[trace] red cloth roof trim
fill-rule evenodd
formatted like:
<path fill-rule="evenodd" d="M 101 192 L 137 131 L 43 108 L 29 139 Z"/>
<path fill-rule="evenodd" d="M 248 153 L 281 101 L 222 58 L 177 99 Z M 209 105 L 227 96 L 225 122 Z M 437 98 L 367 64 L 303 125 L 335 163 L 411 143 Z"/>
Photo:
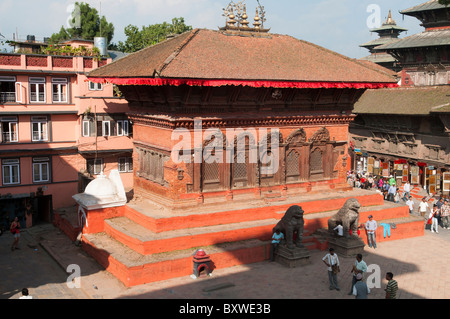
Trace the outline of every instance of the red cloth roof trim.
<path fill-rule="evenodd" d="M 359 82 L 304 82 L 282 81 L 253 81 L 231 80 L 212 80 L 190 79 L 174 79 L 152 78 L 95 78 L 93 77 L 88 80 L 97 83 L 110 83 L 118 85 L 138 85 L 161 86 L 167 85 L 178 86 L 182 85 L 195 86 L 217 87 L 230 85 L 231 86 L 247 86 L 257 88 L 265 87 L 280 88 L 346 88 L 367 89 L 390 88 L 397 88 L 399 84 L 393 83 L 381 83 Z"/>

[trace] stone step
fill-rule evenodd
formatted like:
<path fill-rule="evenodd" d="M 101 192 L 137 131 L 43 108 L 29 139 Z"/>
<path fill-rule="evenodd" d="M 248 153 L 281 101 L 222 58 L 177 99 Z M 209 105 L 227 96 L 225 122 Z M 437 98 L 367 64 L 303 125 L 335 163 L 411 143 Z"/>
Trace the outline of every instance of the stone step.
<path fill-rule="evenodd" d="M 196 250 L 200 248 L 204 250 L 210 257 L 212 261 L 212 269 L 219 269 L 258 262 L 266 260 L 269 256 L 270 242 L 257 240 L 256 239 L 208 246 L 194 247 L 190 249 L 173 251 L 165 253 L 146 255 L 142 255 L 126 246 L 105 233 L 84 234 L 83 248 L 107 270 L 121 281 L 128 287 L 180 277 L 187 276 L 193 274 L 193 256 Z"/>
<path fill-rule="evenodd" d="M 270 240 L 272 235 L 272 230 L 279 220 L 271 219 L 212 226 L 183 229 L 156 233 L 125 217 L 120 217 L 105 220 L 105 232 L 130 248 L 143 255 L 168 252 L 175 250 L 181 250 L 188 249 L 199 246 L 206 246 L 251 239 Z"/>
<path fill-rule="evenodd" d="M 201 227 L 273 218 L 277 219 L 281 218 L 288 208 L 293 205 L 301 205 L 306 215 L 313 213 L 333 210 L 341 208 L 347 199 L 353 197 L 358 198 L 359 202 L 364 206 L 375 206 L 383 204 L 383 198 L 379 193 L 368 191 L 356 191 L 354 192 L 343 192 L 337 195 L 329 196 L 324 196 L 324 194 L 298 197 L 298 201 L 292 201 L 292 199 L 277 198 L 273 198 L 274 202 L 265 202 L 264 206 L 260 206 L 260 201 L 254 203 L 254 205 L 244 205 L 236 206 L 232 203 L 218 207 L 214 210 L 200 208 L 192 211 L 186 210 L 184 213 L 167 211 L 162 208 L 157 208 L 146 202 L 127 204 L 124 209 L 124 216 L 129 218 L 137 222 L 143 226 L 157 233 L 167 231 L 186 228 Z"/>

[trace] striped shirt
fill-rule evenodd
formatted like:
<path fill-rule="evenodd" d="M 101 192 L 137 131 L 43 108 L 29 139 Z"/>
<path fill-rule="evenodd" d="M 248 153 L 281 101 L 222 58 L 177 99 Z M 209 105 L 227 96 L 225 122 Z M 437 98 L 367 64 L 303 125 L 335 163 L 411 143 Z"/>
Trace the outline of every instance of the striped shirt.
<path fill-rule="evenodd" d="M 398 285 L 396 281 L 396 280 L 391 279 L 388 283 L 386 289 L 386 291 L 389 295 L 389 299 L 396 299 L 396 295 L 398 290 Z"/>

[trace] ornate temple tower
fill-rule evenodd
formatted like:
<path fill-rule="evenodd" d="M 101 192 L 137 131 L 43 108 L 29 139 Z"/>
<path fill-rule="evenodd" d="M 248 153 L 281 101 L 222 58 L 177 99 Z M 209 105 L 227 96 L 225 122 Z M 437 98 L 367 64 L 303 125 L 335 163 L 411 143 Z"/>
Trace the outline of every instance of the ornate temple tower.
<path fill-rule="evenodd" d="M 371 55 L 360 59 L 370 61 L 397 72 L 401 70 L 401 67 L 397 63 L 396 59 L 389 54 L 384 50 L 379 49 L 380 46 L 383 45 L 398 41 L 399 36 L 402 32 L 406 32 L 407 29 L 399 27 L 396 22 L 392 17 L 391 9 L 386 20 L 381 27 L 369 30 L 372 32 L 376 32 L 380 37 L 376 39 L 359 46 L 368 49 Z"/>
<path fill-rule="evenodd" d="M 187 207 L 210 201 L 217 203 L 240 199 L 265 198 L 269 193 L 287 197 L 316 190 L 346 188 L 346 171 L 349 167 L 348 156 L 348 127 L 353 118 L 353 105 L 367 88 L 396 87 L 396 81 L 384 73 L 316 45 L 285 35 L 272 34 L 264 27 L 265 15 L 263 8 L 257 8 L 253 28 L 249 23 L 245 6 L 242 1 L 237 4 L 232 3 L 225 10 L 226 22 L 224 27 L 217 30 L 195 29 L 135 53 L 90 73 L 88 78 L 94 82 L 105 82 L 117 84 L 130 106 L 129 117 L 133 124 L 135 152 L 134 159 L 135 174 L 134 183 L 135 193 L 171 207 Z M 178 148 L 182 141 L 184 148 Z"/>
<path fill-rule="evenodd" d="M 399 63 L 402 69 L 402 86 L 425 86 L 450 84 L 450 7 L 440 4 L 437 0 L 433 0 L 399 12 L 402 14 L 417 18 L 425 29 L 424 32 L 409 36 L 394 42 L 388 43 L 378 47 L 377 50 L 383 50 L 394 57 Z"/>

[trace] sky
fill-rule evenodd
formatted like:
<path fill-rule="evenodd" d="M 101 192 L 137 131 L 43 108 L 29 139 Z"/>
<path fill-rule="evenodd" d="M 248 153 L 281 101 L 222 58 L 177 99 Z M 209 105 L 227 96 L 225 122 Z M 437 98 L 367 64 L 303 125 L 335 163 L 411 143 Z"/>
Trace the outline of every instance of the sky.
<path fill-rule="evenodd" d="M 270 28 L 271 33 L 288 35 L 311 42 L 352 58 L 359 58 L 369 55 L 368 51 L 358 46 L 377 38 L 378 34 L 368 31 L 386 20 L 390 8 L 398 26 L 408 29 L 400 38 L 424 31 L 417 19 L 407 16 L 403 16 L 399 12 L 427 1 L 424 0 L 260 0 L 261 5 L 265 7 L 266 15 L 265 28 Z M 85 0 L 80 2 L 88 3 L 115 25 L 115 33 L 112 42 L 125 41 L 124 28 L 130 24 L 140 27 L 170 21 L 176 17 L 183 17 L 186 24 L 196 28 L 203 28 L 215 30 L 225 25 L 223 10 L 231 0 Z M 59 0 L 0 0 L 0 32 L 5 38 L 0 37 L 0 41 L 7 39 L 12 40 L 14 34 L 18 34 L 19 38 L 25 40 L 28 35 L 34 35 L 38 41 L 60 30 L 61 26 L 66 26 L 75 1 Z M 249 19 L 252 23 L 258 0 L 245 0 Z"/>

